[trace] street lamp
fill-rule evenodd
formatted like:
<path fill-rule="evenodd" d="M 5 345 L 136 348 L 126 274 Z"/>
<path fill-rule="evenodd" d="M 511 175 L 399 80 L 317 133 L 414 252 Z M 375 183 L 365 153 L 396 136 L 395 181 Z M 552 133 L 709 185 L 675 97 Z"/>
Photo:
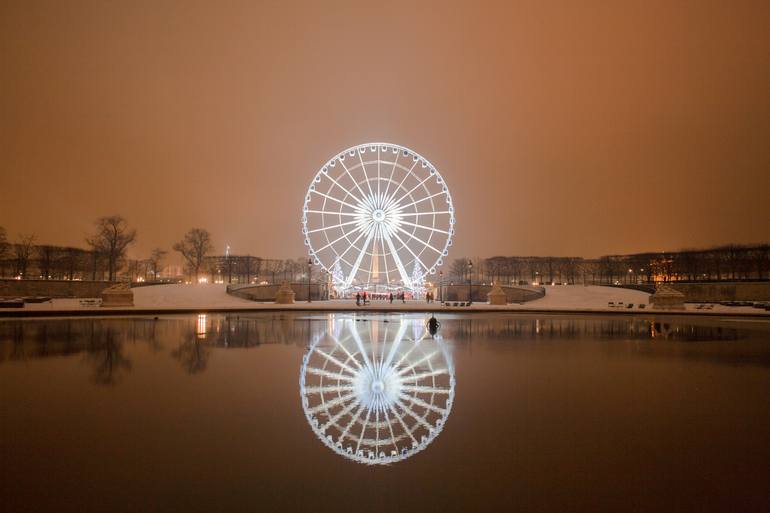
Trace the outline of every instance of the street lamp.
<path fill-rule="evenodd" d="M 310 257 L 308 260 L 308 296 L 307 300 L 309 304 L 311 301 L 311 281 L 312 265 L 313 261 Z"/>
<path fill-rule="evenodd" d="M 329 300 L 329 285 L 328 272 L 325 268 L 322 272 L 322 280 L 325 285 L 324 297 L 322 298 L 325 300 Z M 320 295 L 320 289 L 319 291 L 319 297 Z"/>
<path fill-rule="evenodd" d="M 468 299 L 469 303 L 472 302 L 472 277 L 471 279 L 473 265 L 471 260 L 468 260 L 467 266 L 468 270 L 468 280 L 469 294 Z"/>

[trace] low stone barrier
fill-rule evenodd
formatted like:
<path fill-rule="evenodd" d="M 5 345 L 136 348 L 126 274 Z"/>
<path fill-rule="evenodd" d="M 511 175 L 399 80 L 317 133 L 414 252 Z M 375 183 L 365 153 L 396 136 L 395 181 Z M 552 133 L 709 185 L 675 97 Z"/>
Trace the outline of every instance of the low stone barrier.
<path fill-rule="evenodd" d="M 93 298 L 100 297 L 102 291 L 116 283 L 104 281 L 52 280 L 28 280 L 0 279 L 0 297 L 20 297 L 43 296 L 57 298 Z"/>
<path fill-rule="evenodd" d="M 503 285 L 500 287 L 505 294 L 507 303 L 520 303 L 530 301 L 544 297 L 546 293 L 544 287 L 534 286 L 511 286 Z M 437 298 L 446 301 L 468 301 L 469 291 L 469 286 L 466 284 L 457 284 L 453 285 L 443 285 L 441 294 L 437 294 Z M 492 285 L 486 285 L 472 284 L 472 302 L 486 303 L 489 300 L 487 294 L 493 289 Z"/>
<path fill-rule="evenodd" d="M 688 283 L 670 282 L 669 285 L 676 290 L 685 294 L 685 301 L 690 302 L 747 301 L 770 301 L 770 282 L 723 282 L 701 283 Z"/>
<path fill-rule="evenodd" d="M 271 302 L 275 301 L 281 284 L 255 285 L 245 284 L 247 285 L 228 285 L 227 290 L 228 294 L 245 299 L 261 302 Z M 294 300 L 297 302 L 307 301 L 308 295 L 308 287 L 307 283 L 293 283 L 289 284 L 295 295 Z M 312 300 L 320 300 L 327 299 L 326 285 L 322 284 L 312 283 L 310 287 L 311 297 Z"/>

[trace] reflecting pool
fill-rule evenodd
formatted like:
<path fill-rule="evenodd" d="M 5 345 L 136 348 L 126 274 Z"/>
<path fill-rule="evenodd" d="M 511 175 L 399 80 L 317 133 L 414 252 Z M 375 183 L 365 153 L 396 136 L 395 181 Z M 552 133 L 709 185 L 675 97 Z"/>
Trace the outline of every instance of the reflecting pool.
<path fill-rule="evenodd" d="M 766 511 L 770 509 L 770 322 L 734 319 L 651 316 L 647 318 L 504 314 L 444 315 L 437 335 L 431 336 L 421 314 L 281 314 L 275 313 L 118 318 L 1 321 L 0 335 L 0 511 L 609 511 Z"/>

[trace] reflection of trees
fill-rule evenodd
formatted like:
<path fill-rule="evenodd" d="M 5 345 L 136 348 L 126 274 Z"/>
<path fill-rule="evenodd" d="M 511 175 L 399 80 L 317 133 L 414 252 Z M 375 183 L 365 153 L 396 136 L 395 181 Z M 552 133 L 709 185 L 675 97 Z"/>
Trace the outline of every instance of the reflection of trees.
<path fill-rule="evenodd" d="M 644 340 L 662 338 L 674 341 L 730 341 L 745 338 L 749 335 L 744 331 L 715 324 L 689 323 L 684 319 L 671 319 L 661 320 L 654 318 L 581 318 L 529 317 L 473 317 L 458 319 L 448 319 L 441 324 L 444 336 L 461 340 L 470 340 L 474 337 L 507 340 L 521 338 L 552 339 L 573 339 L 592 338 L 598 340 Z"/>
<path fill-rule="evenodd" d="M 92 378 L 93 382 L 100 385 L 115 385 L 119 380 L 122 371 L 129 372 L 131 368 L 131 362 L 123 353 L 123 344 L 117 331 L 109 326 L 102 329 L 97 329 L 92 325 L 91 336 L 86 358 L 94 367 L 94 372 Z"/>
<path fill-rule="evenodd" d="M 195 374 L 203 372 L 206 368 L 210 354 L 210 348 L 202 341 L 197 338 L 194 333 L 186 337 L 186 338 L 175 350 L 171 352 L 171 356 L 178 360 L 184 369 L 190 374 Z"/>

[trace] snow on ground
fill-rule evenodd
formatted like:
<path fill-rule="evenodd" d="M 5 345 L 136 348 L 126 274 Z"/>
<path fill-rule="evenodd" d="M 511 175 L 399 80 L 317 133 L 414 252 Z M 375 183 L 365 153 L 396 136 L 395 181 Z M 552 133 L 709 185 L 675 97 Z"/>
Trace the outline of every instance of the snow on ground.
<path fill-rule="evenodd" d="M 523 306 L 541 309 L 553 308 L 564 309 L 581 309 L 585 308 L 596 309 L 608 309 L 608 302 L 633 304 L 636 310 L 639 304 L 647 305 L 649 294 L 641 291 L 613 287 L 574 285 L 555 285 L 545 287 L 546 291 L 545 297 L 527 303 Z"/>
<path fill-rule="evenodd" d="M 230 295 L 226 291 L 226 285 L 218 284 L 170 284 L 139 287 L 132 289 L 134 293 L 134 304 L 136 308 L 161 308 L 165 307 L 186 308 L 204 308 L 253 307 L 255 302 Z"/>
<path fill-rule="evenodd" d="M 308 302 L 298 302 L 294 306 L 254 302 L 227 294 L 225 285 L 211 284 L 170 284 L 134 288 L 134 307 L 115 307 L 116 310 L 154 310 L 161 311 L 165 309 L 242 309 L 265 310 L 295 308 L 301 309 L 334 310 L 358 309 L 352 299 Z M 522 304 L 511 304 L 503 306 L 493 306 L 480 303 L 473 303 L 473 310 L 506 311 L 572 311 L 576 310 L 592 312 L 655 312 L 648 303 L 649 294 L 634 290 L 612 287 L 573 285 L 546 286 L 546 297 Z M 8 309 L 3 311 L 41 310 L 62 311 L 107 310 L 96 305 L 83 305 L 80 299 L 55 299 L 49 303 L 27 304 L 24 309 Z M 438 303 L 428 304 L 421 300 L 402 302 L 394 301 L 393 305 L 386 301 L 374 301 L 367 307 L 359 307 L 362 311 L 368 309 L 403 311 L 423 311 L 427 310 L 446 311 L 451 310 Z M 687 313 L 709 313 L 770 315 L 770 312 L 749 307 L 727 307 L 715 305 L 709 310 L 695 309 L 696 304 L 686 304 Z M 608 302 L 624 302 L 623 309 L 608 307 Z M 633 309 L 626 309 L 625 305 L 634 304 Z M 645 310 L 639 309 L 639 304 L 646 304 Z M 452 311 L 462 311 L 464 307 L 456 307 Z"/>

